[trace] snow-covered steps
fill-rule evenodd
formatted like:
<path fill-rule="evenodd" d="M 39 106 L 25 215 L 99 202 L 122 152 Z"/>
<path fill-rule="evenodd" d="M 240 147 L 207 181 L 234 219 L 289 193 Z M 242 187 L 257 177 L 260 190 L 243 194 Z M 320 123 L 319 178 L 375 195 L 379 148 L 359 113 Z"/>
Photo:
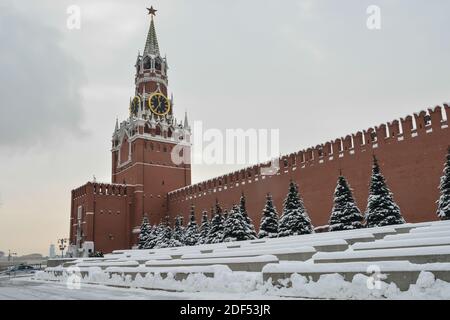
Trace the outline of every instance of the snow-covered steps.
<path fill-rule="evenodd" d="M 410 231 L 411 234 L 420 234 L 432 232 L 448 232 L 450 235 L 450 225 L 434 225 L 432 226 L 420 228 L 417 228 Z"/>
<path fill-rule="evenodd" d="M 200 289 L 212 285 L 228 285 L 228 278 L 238 282 L 242 279 L 251 279 L 252 286 L 263 285 L 263 280 L 272 279 L 273 283 L 288 286 L 291 280 L 304 275 L 316 281 L 322 276 L 328 277 L 332 274 L 339 274 L 347 281 L 364 279 L 374 271 L 373 277 L 385 277 L 384 281 L 396 284 L 401 290 L 406 290 L 410 284 L 414 284 L 422 272 L 431 272 L 440 281 L 450 281 L 450 221 L 400 225 L 275 238 L 180 247 L 143 250 L 118 250 L 101 258 L 81 258 L 65 262 L 62 266 L 47 269 L 40 277 L 49 280 L 65 281 L 73 270 L 81 274 L 84 282 L 129 287 L 138 286 L 154 288 L 184 290 L 198 285 Z"/>
<path fill-rule="evenodd" d="M 341 239 L 332 239 L 330 240 L 320 240 L 298 241 L 299 240 L 280 242 L 276 243 L 268 241 L 263 243 L 259 242 L 254 244 L 243 246 L 241 248 L 232 250 L 235 252 L 240 251 L 258 250 L 261 249 L 266 250 L 284 248 L 297 247 L 302 246 L 306 246 L 313 247 L 317 251 L 333 252 L 334 251 L 343 251 L 348 248 L 348 244 L 345 240 Z M 229 249 L 216 249 L 211 252 L 217 253 L 222 252 L 229 252 Z"/>
<path fill-rule="evenodd" d="M 450 235 L 443 237 L 418 238 L 414 238 L 387 241 L 383 240 L 367 243 L 358 243 L 353 245 L 352 248 L 354 250 L 374 250 L 378 249 L 401 248 L 423 247 L 436 246 L 446 246 L 450 245 Z"/>
<path fill-rule="evenodd" d="M 245 256 L 226 258 L 214 258 L 192 259 L 176 259 L 165 261 L 149 261 L 145 263 L 145 266 L 150 267 L 156 267 L 161 268 L 178 266 L 177 267 L 201 266 L 216 265 L 224 265 L 228 267 L 233 271 L 239 271 L 260 272 L 265 265 L 269 263 L 278 263 L 279 259 L 274 255 L 262 255 L 251 257 Z"/>
<path fill-rule="evenodd" d="M 437 231 L 439 232 L 432 231 L 428 231 L 430 232 L 418 233 L 409 233 L 405 234 L 389 235 L 382 239 L 385 241 L 410 240 L 411 239 L 420 239 L 431 238 L 446 237 L 450 236 L 450 233 L 447 231 Z"/>
<path fill-rule="evenodd" d="M 81 268 L 90 267 L 98 267 L 102 269 L 105 269 L 112 266 L 121 267 L 125 268 L 126 267 L 138 267 L 139 265 L 140 264 L 136 261 L 131 260 L 127 261 L 118 261 L 112 262 L 114 261 L 94 262 L 82 262 L 75 265 L 75 267 Z"/>
<path fill-rule="evenodd" d="M 207 277 L 214 277 L 217 273 L 226 272 L 232 272 L 230 268 L 224 265 L 209 265 L 205 266 L 191 266 L 187 267 L 185 266 L 181 267 L 177 266 L 173 267 L 153 267 L 143 266 L 126 268 L 116 267 L 108 267 L 105 271 L 111 279 L 114 275 L 119 275 L 123 277 L 129 277 L 133 280 L 135 280 L 137 275 L 140 275 L 143 279 L 149 275 L 155 276 L 157 274 L 163 279 L 167 278 L 168 275 L 171 274 L 175 280 L 179 281 L 187 278 L 189 274 L 202 274 Z"/>
<path fill-rule="evenodd" d="M 360 274 L 371 276 L 368 286 L 376 286 L 376 281 L 382 280 L 388 283 L 395 283 L 399 289 L 403 291 L 408 290 L 411 284 L 415 284 L 421 271 L 428 271 L 433 273 L 436 278 L 450 283 L 450 263 L 414 264 L 407 261 L 380 261 L 375 264 L 368 262 L 336 263 L 319 264 L 295 262 L 281 262 L 278 264 L 269 264 L 264 267 L 262 271 L 264 281 L 271 281 L 274 285 L 290 287 L 290 282 L 289 280 L 293 274 L 298 274 L 316 281 L 322 276 L 326 274 L 333 274 L 337 273 L 344 277 L 345 281 L 352 281 L 355 275 Z"/>
<path fill-rule="evenodd" d="M 290 246 L 288 247 L 259 247 L 251 250 L 247 248 L 239 250 L 228 250 L 210 253 L 200 254 L 186 254 L 182 256 L 182 260 L 191 259 L 199 259 L 222 258 L 227 258 L 250 257 L 267 255 L 271 255 L 275 256 L 280 260 L 301 261 L 305 261 L 310 259 L 317 251 L 311 246 Z"/>
<path fill-rule="evenodd" d="M 439 262 L 450 262 L 450 246 L 431 246 L 427 247 L 399 248 L 367 250 L 358 250 L 356 251 L 348 250 L 344 252 L 332 252 L 328 253 L 322 252 L 315 254 L 312 258 L 315 264 L 330 263 L 355 262 L 372 261 L 408 261 L 412 263 L 421 264 Z"/>

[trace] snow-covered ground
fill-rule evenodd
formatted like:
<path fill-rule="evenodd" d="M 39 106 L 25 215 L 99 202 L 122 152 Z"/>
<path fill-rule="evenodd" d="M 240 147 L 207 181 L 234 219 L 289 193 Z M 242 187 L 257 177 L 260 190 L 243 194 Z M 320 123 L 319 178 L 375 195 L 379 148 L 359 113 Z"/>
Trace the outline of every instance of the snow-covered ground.
<path fill-rule="evenodd" d="M 166 286 L 165 290 L 159 290 L 151 289 L 150 283 L 155 283 L 155 279 L 151 279 L 146 283 L 145 279 L 139 279 L 140 283 L 128 282 L 129 288 L 121 288 L 111 285 L 95 285 L 81 282 L 79 286 L 67 285 L 67 281 L 54 282 L 38 280 L 34 280 L 30 277 L 25 277 L 13 279 L 4 278 L 0 279 L 0 300 L 9 299 L 42 300 L 95 300 L 99 299 L 142 300 L 193 300 L 212 299 L 223 300 L 308 299 L 445 299 L 450 299 L 450 283 L 435 279 L 431 272 L 422 272 L 416 283 L 412 285 L 408 291 L 401 292 L 393 283 L 389 284 L 382 282 L 372 288 L 367 287 L 369 277 L 362 274 L 357 274 L 352 281 L 346 281 L 338 274 L 323 275 L 317 282 L 310 281 L 298 274 L 293 274 L 289 280 L 291 286 L 275 287 L 268 283 L 264 283 L 255 277 L 251 277 L 240 281 L 238 277 L 224 279 L 222 278 L 208 280 L 199 275 L 181 281 L 157 279 L 156 283 L 161 287 Z M 200 292 L 195 289 L 195 284 L 204 289 Z M 175 292 L 170 289 L 184 290 L 186 291 Z M 117 279 L 115 284 L 119 285 Z"/>
<path fill-rule="evenodd" d="M 209 292 L 204 293 L 200 292 L 171 292 L 159 290 L 151 290 L 135 288 L 118 288 L 109 286 L 82 284 L 79 289 L 69 289 L 65 283 L 32 280 L 29 278 L 24 278 L 10 279 L 5 277 L 0 279 L 0 300 L 104 300 L 172 300 L 209 300 L 216 299 L 220 300 L 241 299 L 250 299 L 254 300 L 269 299 L 284 299 L 280 297 L 268 295 L 263 295 L 259 293 L 223 293 L 217 292 L 213 293 Z"/>

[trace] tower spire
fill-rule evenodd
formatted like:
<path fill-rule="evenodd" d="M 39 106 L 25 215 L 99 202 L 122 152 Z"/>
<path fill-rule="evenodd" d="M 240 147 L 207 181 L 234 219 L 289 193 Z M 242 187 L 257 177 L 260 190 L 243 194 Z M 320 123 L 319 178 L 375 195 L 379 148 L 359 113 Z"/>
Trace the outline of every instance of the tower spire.
<path fill-rule="evenodd" d="M 147 8 L 148 12 L 148 13 L 151 17 L 151 20 L 149 29 L 145 45 L 144 54 L 144 55 L 149 54 L 153 55 L 158 56 L 160 55 L 158 42 L 153 18 L 156 14 L 157 9 L 156 11 L 151 5 L 151 8 Z"/>

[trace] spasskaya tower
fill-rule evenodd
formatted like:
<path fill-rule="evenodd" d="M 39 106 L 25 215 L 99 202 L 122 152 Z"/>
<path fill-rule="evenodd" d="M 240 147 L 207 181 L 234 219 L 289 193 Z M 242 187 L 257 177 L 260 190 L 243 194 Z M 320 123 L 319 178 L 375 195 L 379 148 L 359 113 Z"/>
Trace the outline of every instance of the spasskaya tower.
<path fill-rule="evenodd" d="M 174 105 L 172 97 L 168 98 L 168 67 L 167 58 L 161 56 L 154 21 L 156 11 L 152 6 L 149 10 L 150 24 L 143 53 L 137 56 L 135 67 L 135 95 L 130 99 L 129 118 L 119 124 L 117 122 L 112 139 L 112 183 L 134 185 L 136 197 L 136 223 L 140 222 L 143 214 L 147 214 L 153 223 L 159 222 L 166 214 L 166 195 L 169 191 L 191 184 L 191 173 L 189 164 L 176 164 L 171 160 L 173 148 L 182 140 L 189 141 L 190 131 L 186 114 L 184 122 L 180 122 L 175 119 L 173 111 Z M 189 148 L 184 148 L 183 152 L 188 152 Z"/>
<path fill-rule="evenodd" d="M 144 215 L 147 215 L 151 223 L 156 224 L 168 215 L 167 206 L 167 196 L 168 192 L 191 184 L 191 170 L 190 161 L 181 162 L 175 158 L 190 159 L 190 142 L 191 130 L 185 113 L 183 121 L 178 121 L 175 117 L 173 95 L 168 96 L 168 58 L 161 56 L 154 22 L 156 10 L 152 7 L 147 9 L 150 17 L 150 24 L 143 52 L 138 54 L 135 64 L 135 90 L 129 102 L 129 117 L 120 123 L 117 119 L 112 138 L 112 184 L 99 183 L 94 181 L 72 191 L 72 205 L 70 241 L 75 255 L 85 255 L 89 252 L 96 251 L 110 252 L 114 249 L 129 248 L 135 245 L 140 224 Z"/>

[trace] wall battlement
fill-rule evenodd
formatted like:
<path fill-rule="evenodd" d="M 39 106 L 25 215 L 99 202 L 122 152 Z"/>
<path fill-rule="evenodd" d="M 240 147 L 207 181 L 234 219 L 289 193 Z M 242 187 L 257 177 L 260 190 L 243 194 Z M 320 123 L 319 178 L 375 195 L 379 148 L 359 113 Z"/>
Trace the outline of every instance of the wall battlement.
<path fill-rule="evenodd" d="M 439 106 L 407 116 L 404 118 L 369 128 L 313 147 L 283 156 L 275 160 L 279 165 L 279 170 L 276 175 L 285 174 L 298 169 L 302 169 L 341 159 L 358 153 L 367 152 L 373 153 L 375 149 L 382 149 L 385 145 L 400 144 L 404 141 L 425 135 L 440 130 L 449 130 L 450 108 L 449 104 L 444 104 L 443 108 Z M 175 190 L 168 193 L 168 201 L 186 201 L 209 194 L 223 191 L 235 187 L 265 179 L 270 179 L 271 175 L 261 175 L 261 168 L 268 168 L 269 162 L 256 165 Z"/>
<path fill-rule="evenodd" d="M 123 184 L 100 183 L 94 182 L 89 182 L 84 185 L 72 190 L 72 199 L 76 199 L 80 197 L 84 196 L 90 192 L 94 194 L 109 196 L 125 196 L 130 195 L 130 190 L 131 186 Z"/>

